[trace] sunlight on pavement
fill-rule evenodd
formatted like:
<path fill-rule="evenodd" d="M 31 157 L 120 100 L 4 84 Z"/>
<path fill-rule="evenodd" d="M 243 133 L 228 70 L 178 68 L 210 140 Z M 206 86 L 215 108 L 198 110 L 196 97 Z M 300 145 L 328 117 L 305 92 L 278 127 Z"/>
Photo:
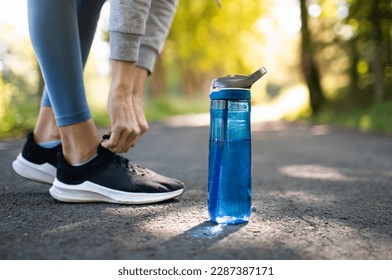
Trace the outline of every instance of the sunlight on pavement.
<path fill-rule="evenodd" d="M 223 239 L 241 229 L 243 225 L 227 225 L 214 223 L 209 220 L 207 210 L 205 205 L 206 201 L 203 201 L 203 206 L 198 205 L 191 207 L 185 207 L 181 213 L 181 217 L 179 217 L 177 210 L 172 209 L 170 205 L 157 205 L 147 206 L 142 209 L 137 208 L 118 207 L 112 208 L 108 208 L 103 212 L 116 217 L 128 218 L 132 221 L 138 221 L 136 228 L 142 231 L 146 234 L 157 239 L 168 240 L 182 236 L 185 238 L 191 238 L 211 240 L 216 239 Z M 150 219 L 145 220 L 143 217 L 138 218 L 137 216 L 144 213 L 148 208 Z M 171 209 L 171 211 L 162 211 L 162 206 L 167 210 Z"/>
<path fill-rule="evenodd" d="M 313 203 L 324 202 L 330 199 L 332 199 L 335 197 L 332 195 L 325 195 L 321 196 L 316 194 L 311 194 L 306 192 L 300 191 L 286 191 L 283 193 L 280 191 L 272 191 L 268 193 L 271 197 L 287 199 L 295 199 L 295 200 L 309 203 Z"/>
<path fill-rule="evenodd" d="M 0 143 L 0 150 L 8 150 L 9 147 L 10 146 L 5 143 Z"/>
<path fill-rule="evenodd" d="M 311 129 L 311 134 L 315 136 L 326 135 L 330 133 L 331 131 L 331 127 L 328 125 L 313 125 Z"/>
<path fill-rule="evenodd" d="M 183 115 L 172 117 L 165 121 L 164 123 L 169 126 L 174 127 L 198 127 L 207 126 L 209 125 L 210 117 L 209 113 L 203 113 L 201 114 L 187 115 Z"/>
<path fill-rule="evenodd" d="M 296 178 L 315 179 L 323 180 L 340 181 L 351 181 L 352 179 L 344 175 L 334 168 L 317 165 L 287 165 L 289 166 L 280 167 L 279 170 L 280 173 L 287 176 Z"/>
<path fill-rule="evenodd" d="M 227 225 L 219 224 L 214 224 L 212 225 L 208 225 L 201 227 L 197 228 L 194 230 L 189 232 L 189 235 L 194 238 L 206 238 L 211 239 L 219 237 L 223 232 L 224 228 Z"/>
<path fill-rule="evenodd" d="M 278 168 L 279 173 L 286 176 L 296 178 L 310 179 L 323 180 L 347 182 L 358 181 L 385 181 L 389 182 L 392 176 L 392 172 L 390 173 L 386 170 L 376 170 L 378 171 L 362 169 L 338 168 L 327 167 L 323 166 L 314 164 L 312 165 L 289 165 Z"/>
<path fill-rule="evenodd" d="M 97 220 L 91 219 L 88 219 L 81 221 L 67 224 L 63 225 L 50 229 L 47 230 L 42 233 L 42 235 L 52 235 L 65 234 L 63 233 L 74 231 L 78 229 L 90 226 L 97 226 L 99 225 L 99 221 Z"/>

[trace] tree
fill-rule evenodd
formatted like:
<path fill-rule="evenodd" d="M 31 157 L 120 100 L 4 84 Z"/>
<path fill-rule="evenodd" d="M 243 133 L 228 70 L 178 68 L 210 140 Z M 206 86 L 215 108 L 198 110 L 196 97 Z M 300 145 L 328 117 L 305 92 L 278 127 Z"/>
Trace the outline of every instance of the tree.
<path fill-rule="evenodd" d="M 258 33 L 255 22 L 263 15 L 262 1 L 242 1 L 232 0 L 222 1 L 222 8 L 218 7 L 214 1 L 204 1 L 182 0 L 179 4 L 165 49 L 164 60 L 171 60 L 176 66 L 176 70 L 179 74 L 183 89 L 189 95 L 195 95 L 199 92 L 204 92 L 205 88 L 209 86 L 212 78 L 218 75 L 249 73 L 262 65 L 261 55 L 250 51 L 251 46 L 259 43 L 264 38 Z"/>
<path fill-rule="evenodd" d="M 308 18 L 309 18 L 307 9 L 306 0 L 300 0 L 301 20 L 301 66 L 304 77 L 309 91 L 310 103 L 313 115 L 319 113 L 325 103 L 325 99 L 321 83 L 319 68 L 315 59 L 314 46 L 308 22 Z"/>
<path fill-rule="evenodd" d="M 367 68 L 363 67 L 359 74 L 359 80 L 368 80 L 373 88 L 373 101 L 380 102 L 387 98 L 386 87 L 392 84 L 391 78 L 392 73 L 385 75 L 389 73 L 388 69 L 392 69 L 391 37 L 392 27 L 392 8 L 389 0 L 348 0 L 350 7 L 350 14 L 346 21 L 346 23 L 352 26 L 356 31 L 355 41 L 353 41 L 361 59 L 352 61 L 354 67 L 358 68 L 359 63 L 369 66 Z"/>
<path fill-rule="evenodd" d="M 383 100 L 385 95 L 384 74 L 384 70 L 383 47 L 382 28 L 381 24 L 382 16 L 380 8 L 380 0 L 372 0 L 370 12 L 369 17 L 371 24 L 371 39 L 373 46 L 373 63 L 374 83 L 374 87 L 375 101 L 379 102 Z"/>

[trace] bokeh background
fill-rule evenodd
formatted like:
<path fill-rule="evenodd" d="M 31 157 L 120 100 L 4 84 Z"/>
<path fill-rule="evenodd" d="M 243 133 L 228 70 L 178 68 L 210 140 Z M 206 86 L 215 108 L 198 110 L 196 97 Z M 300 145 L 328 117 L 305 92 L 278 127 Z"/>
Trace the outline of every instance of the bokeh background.
<path fill-rule="evenodd" d="M 213 78 L 230 74 L 249 74 L 263 65 L 269 73 L 252 87 L 252 100 L 256 119 L 264 121 L 285 120 L 307 120 L 319 123 L 329 123 L 363 130 L 392 133 L 392 1 L 385 0 L 221 0 L 221 8 L 212 0 L 180 0 L 172 28 L 162 54 L 158 59 L 154 73 L 149 79 L 145 94 L 145 111 L 150 122 L 165 119 L 174 115 L 209 112 L 209 87 Z M 21 136 L 34 127 L 42 92 L 43 82 L 28 36 L 26 1 L 14 1 L 0 0 L 0 138 Z M 85 84 L 95 121 L 100 126 L 109 126 L 110 122 L 105 109 L 110 80 L 108 33 L 109 1 L 102 10 L 98 29 L 85 72 Z"/>

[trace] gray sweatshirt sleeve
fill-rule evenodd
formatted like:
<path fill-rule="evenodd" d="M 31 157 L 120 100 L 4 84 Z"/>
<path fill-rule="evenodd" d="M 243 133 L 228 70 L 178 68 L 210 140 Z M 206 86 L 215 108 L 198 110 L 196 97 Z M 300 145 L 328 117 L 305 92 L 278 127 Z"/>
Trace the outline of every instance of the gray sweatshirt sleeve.
<path fill-rule="evenodd" d="M 145 34 L 141 38 L 141 42 L 138 60 L 137 61 L 137 65 L 146 69 L 151 73 L 153 70 L 155 63 L 157 57 L 162 50 L 170 28 L 178 2 L 178 0 L 152 0 L 151 5 L 150 11 L 146 25 Z"/>
<path fill-rule="evenodd" d="M 139 54 L 140 43 L 142 35 L 144 35 L 146 31 L 146 25 L 151 3 L 151 0 L 110 0 L 109 34 L 110 38 L 110 58 L 116 60 L 133 61 L 137 61 Z"/>

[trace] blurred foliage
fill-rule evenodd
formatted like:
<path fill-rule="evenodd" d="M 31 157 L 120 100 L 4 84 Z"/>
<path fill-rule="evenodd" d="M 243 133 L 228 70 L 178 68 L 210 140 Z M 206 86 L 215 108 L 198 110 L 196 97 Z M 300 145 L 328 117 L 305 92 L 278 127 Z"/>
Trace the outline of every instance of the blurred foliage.
<path fill-rule="evenodd" d="M 207 93 L 212 78 L 222 75 L 246 73 L 250 73 L 263 65 L 263 57 L 261 52 L 254 47 L 260 45 L 263 40 L 263 35 L 258 29 L 256 24 L 265 11 L 263 1 L 239 1 L 233 0 L 221 1 L 223 7 L 219 8 L 215 1 L 203 1 L 181 0 L 166 44 L 164 56 L 166 65 L 171 63 L 177 68 L 180 79 L 180 84 L 187 95 L 193 96 L 197 94 Z"/>
<path fill-rule="evenodd" d="M 316 56 L 323 75 L 323 87 L 328 91 L 335 91 L 342 87 L 347 87 L 347 97 L 356 100 L 360 99 L 360 93 L 366 90 L 370 98 L 365 97 L 366 101 L 370 101 L 369 106 L 373 102 L 388 100 L 392 97 L 390 89 L 392 84 L 392 78 L 389 73 L 392 65 L 391 60 L 392 6 L 390 1 L 380 0 L 352 0 L 348 1 L 336 0 L 322 0 L 318 1 L 307 1 L 313 5 L 320 5 L 321 14 L 311 19 L 313 40 L 316 50 Z"/>
<path fill-rule="evenodd" d="M 308 9 L 309 25 L 316 63 L 320 70 L 322 85 L 326 98 L 322 105 L 320 116 L 312 116 L 313 120 L 338 124 L 366 130 L 392 131 L 392 124 L 388 115 L 392 110 L 390 102 L 392 98 L 392 77 L 391 73 L 392 65 L 392 2 L 387 0 L 309 0 L 305 2 Z"/>
<path fill-rule="evenodd" d="M 336 108 L 329 106 L 320 114 L 313 119 L 315 122 L 323 124 L 330 124 L 347 127 L 364 131 L 382 132 L 392 134 L 392 125 L 391 127 L 392 119 L 392 101 L 387 101 L 374 104 L 365 108 L 357 107 L 354 106 L 348 107 L 343 110 L 336 110 Z"/>
<path fill-rule="evenodd" d="M 321 84 L 321 76 L 319 66 L 316 60 L 316 55 L 315 40 L 310 29 L 309 18 L 309 12 L 312 10 L 307 11 L 313 6 L 308 6 L 306 0 L 300 0 L 301 29 L 301 46 L 300 59 L 301 69 L 309 92 L 309 96 L 310 106 L 314 115 L 318 114 L 324 106 L 325 101 L 325 97 L 324 90 Z"/>
<path fill-rule="evenodd" d="M 26 130 L 34 127 L 36 118 L 38 111 L 40 99 L 37 95 L 34 89 L 37 85 L 37 65 L 28 39 L 15 36 L 12 26 L 2 26 L 0 29 L 0 118 L 0 137 L 7 135 L 20 136 L 24 134 Z"/>

